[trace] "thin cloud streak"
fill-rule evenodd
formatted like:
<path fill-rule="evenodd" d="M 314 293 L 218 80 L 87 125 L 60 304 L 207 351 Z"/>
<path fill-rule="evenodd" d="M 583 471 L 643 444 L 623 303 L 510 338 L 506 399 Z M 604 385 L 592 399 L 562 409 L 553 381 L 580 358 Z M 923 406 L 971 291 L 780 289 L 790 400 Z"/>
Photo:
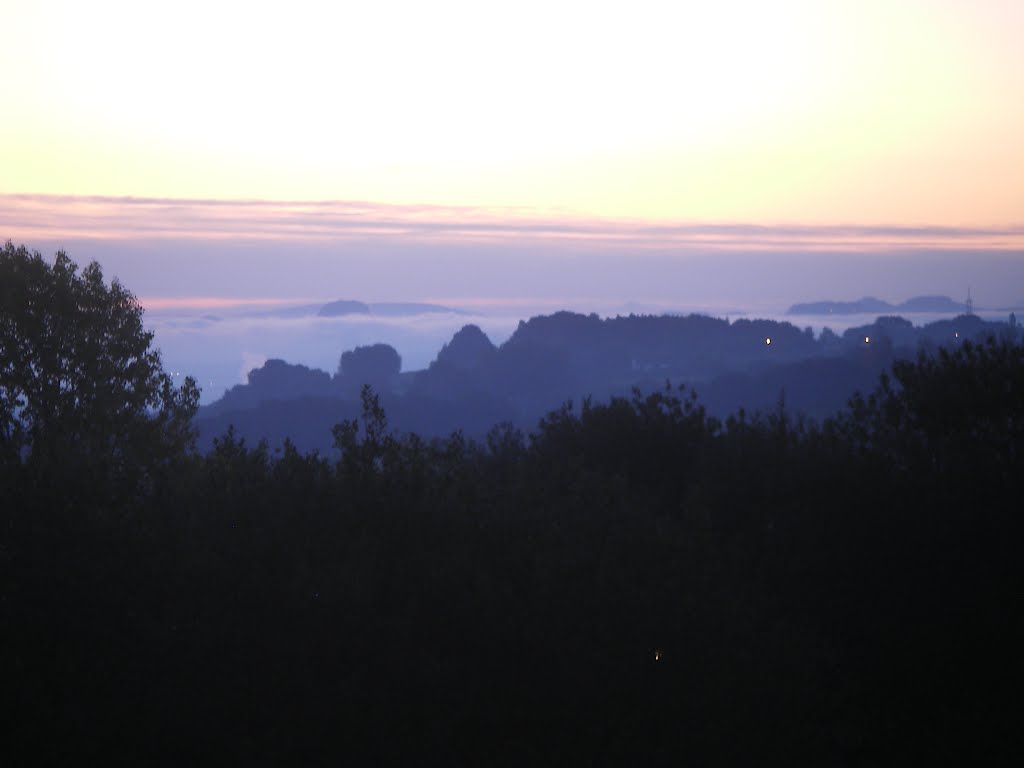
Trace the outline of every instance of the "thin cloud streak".
<path fill-rule="evenodd" d="M 36 239 L 121 240 L 287 241 L 295 244 L 395 240 L 437 244 L 480 244 L 513 241 L 533 245 L 543 243 L 589 249 L 626 247 L 649 251 L 699 250 L 788 251 L 883 251 L 973 249 L 992 252 L 1024 250 L 1024 224 L 990 227 L 835 225 L 773 225 L 742 223 L 656 222 L 625 219 L 586 218 L 559 210 L 387 204 L 361 201 L 301 201 L 229 200 L 12 194 L 0 196 L 0 230 L 8 237 L 29 241 Z"/>

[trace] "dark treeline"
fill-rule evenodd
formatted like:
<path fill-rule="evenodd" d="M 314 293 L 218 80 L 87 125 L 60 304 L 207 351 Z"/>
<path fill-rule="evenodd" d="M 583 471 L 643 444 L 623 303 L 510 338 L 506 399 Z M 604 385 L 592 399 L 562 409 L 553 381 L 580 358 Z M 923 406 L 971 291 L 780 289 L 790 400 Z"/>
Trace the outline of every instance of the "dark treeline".
<path fill-rule="evenodd" d="M 794 419 L 783 405 L 763 414 L 713 418 L 686 387 L 555 408 L 527 432 L 501 424 L 480 441 L 395 434 L 374 391 L 362 389 L 359 419 L 333 424 L 331 455 L 269 450 L 224 433 L 206 454 L 190 449 L 186 431 L 197 400 L 191 383 L 176 391 L 149 352 L 135 299 L 90 267 L 79 276 L 63 256 L 52 266 L 11 245 L 0 256 L 0 459 L 0 623 L 0 657 L 7 753 L 48 763 L 102 757 L 111 762 L 165 764 L 218 758 L 241 763 L 666 764 L 1018 764 L 1023 631 L 1020 497 L 1024 483 L 1024 347 L 1004 337 L 894 363 L 892 374 L 823 423 Z M 112 376 L 103 386 L 88 383 L 100 370 Z"/>
<path fill-rule="evenodd" d="M 588 396 L 600 401 L 630 394 L 634 387 L 648 393 L 662 389 L 666 380 L 694 388 L 708 413 L 723 420 L 738 409 L 770 410 L 783 394 L 790 411 L 820 420 L 837 412 L 857 390 L 868 391 L 896 359 L 991 336 L 1016 338 L 1017 325 L 964 315 L 916 327 L 903 318 L 886 316 L 838 335 L 826 329 L 818 337 L 789 323 L 766 320 L 727 320 L 701 316 L 635 316 L 608 318 L 564 312 L 523 321 L 510 339 L 497 348 L 476 325 L 461 328 L 426 370 L 401 372 L 401 361 L 396 351 L 384 343 L 345 351 L 334 374 L 274 359 L 250 373 L 247 384 L 235 386 L 219 401 L 200 409 L 197 421 L 202 451 L 231 426 L 251 443 L 265 438 L 276 449 L 288 438 L 301 450 L 332 451 L 331 435 L 324 425 L 359 416 L 359 390 L 368 382 L 380 396 L 397 431 L 440 438 L 456 430 L 481 439 L 493 424 L 507 421 L 528 432 L 544 414 L 570 399 L 578 403 Z"/>

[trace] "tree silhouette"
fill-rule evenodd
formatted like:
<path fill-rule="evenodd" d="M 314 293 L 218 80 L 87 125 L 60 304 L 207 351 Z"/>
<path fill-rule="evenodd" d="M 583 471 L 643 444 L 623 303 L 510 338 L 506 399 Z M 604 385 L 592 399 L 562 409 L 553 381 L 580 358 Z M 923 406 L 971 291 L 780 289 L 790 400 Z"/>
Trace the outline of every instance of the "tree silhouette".
<path fill-rule="evenodd" d="M 866 397 L 859 395 L 851 400 L 849 412 L 835 420 L 854 445 L 882 454 L 897 467 L 942 479 L 943 484 L 955 480 L 977 486 L 1001 482 L 1019 477 L 1021 457 L 1018 447 L 1024 438 L 1024 348 L 1008 339 L 989 338 L 983 343 L 966 342 L 952 349 L 940 348 L 934 356 L 921 352 L 915 361 L 901 360 L 894 363 L 891 378 L 884 374 L 877 389 Z"/>
<path fill-rule="evenodd" d="M 178 389 L 162 367 L 159 351 L 152 347 L 153 334 L 144 330 L 140 303 L 116 279 L 106 285 L 100 266 L 94 262 L 82 270 L 61 250 L 51 265 L 38 254 L 8 241 L 0 254 L 0 436 L 8 461 L 65 469 L 76 461 L 84 461 L 93 469 L 124 475 L 131 465 L 137 468 L 181 454 L 193 441 L 191 421 L 197 407 L 199 391 L 190 377 Z"/>

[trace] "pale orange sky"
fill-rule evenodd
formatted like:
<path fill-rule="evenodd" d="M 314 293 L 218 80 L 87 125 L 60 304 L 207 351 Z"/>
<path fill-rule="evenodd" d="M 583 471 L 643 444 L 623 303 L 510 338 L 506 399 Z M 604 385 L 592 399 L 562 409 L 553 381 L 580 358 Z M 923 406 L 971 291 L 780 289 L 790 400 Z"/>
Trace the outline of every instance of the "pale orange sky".
<path fill-rule="evenodd" d="M 0 8 L 0 193 L 22 193 L 284 200 L 356 200 L 388 204 L 517 206 L 569 215 L 668 221 L 791 224 L 1002 226 L 1024 222 L 1024 3 L 1019 0 L 944 0 L 609 3 L 503 2 L 245 3 L 7 0 Z"/>

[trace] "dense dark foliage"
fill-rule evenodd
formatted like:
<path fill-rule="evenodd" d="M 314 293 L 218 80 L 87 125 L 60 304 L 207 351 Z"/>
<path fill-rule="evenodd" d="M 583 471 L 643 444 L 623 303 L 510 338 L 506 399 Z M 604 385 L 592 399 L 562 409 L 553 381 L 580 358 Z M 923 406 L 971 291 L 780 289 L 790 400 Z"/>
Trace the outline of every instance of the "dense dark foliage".
<path fill-rule="evenodd" d="M 162 368 L 159 353 L 151 348 L 152 334 L 143 330 L 141 309 L 134 296 L 115 280 L 106 286 L 99 265 L 94 262 L 79 273 L 76 265 L 61 251 L 51 265 L 40 256 L 8 241 L 0 253 L 0 455 L 43 484 L 65 474 L 62 484 L 83 481 L 75 492 L 96 495 L 130 493 L 136 484 L 147 482 L 156 467 L 180 457 L 193 440 L 192 423 L 200 394 L 191 378 L 179 390 Z"/>
<path fill-rule="evenodd" d="M 70 462 L 32 471 L 24 454 L 5 452 L 0 555 L 3 701 L 9 753 L 54 763 L 99 756 L 116 762 L 176 764 L 199 759 L 270 763 L 636 764 L 1013 764 L 1019 759 L 1023 569 L 1020 562 L 1024 348 L 1006 338 L 900 362 L 874 390 L 822 425 L 791 418 L 784 403 L 768 413 L 712 419 L 689 390 L 669 389 L 553 410 L 528 435 L 506 424 L 475 443 L 457 435 L 429 442 L 391 432 L 380 399 L 364 388 L 359 419 L 338 421 L 329 456 L 249 445 L 228 432 L 203 456 L 188 451 L 150 471 L 153 482 L 113 496 L 80 494 L 82 467 Z M 59 519 L 45 513 L 56 503 L 66 511 Z"/>

